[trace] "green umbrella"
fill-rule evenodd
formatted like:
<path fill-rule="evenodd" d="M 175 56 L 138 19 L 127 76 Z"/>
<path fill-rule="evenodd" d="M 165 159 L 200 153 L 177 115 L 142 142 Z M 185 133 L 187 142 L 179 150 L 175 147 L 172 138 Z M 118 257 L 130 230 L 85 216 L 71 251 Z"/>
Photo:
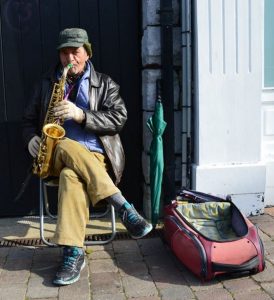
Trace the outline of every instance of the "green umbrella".
<path fill-rule="evenodd" d="M 161 101 L 157 99 L 155 106 L 155 110 L 153 116 L 148 119 L 147 124 L 149 128 L 153 135 L 152 140 L 150 147 L 150 178 L 151 200 L 151 220 L 153 227 L 157 224 L 159 216 L 160 201 L 162 186 L 162 181 L 164 165 L 163 150 L 163 144 L 162 135 L 166 127 L 166 123 L 163 118 L 163 107 Z"/>

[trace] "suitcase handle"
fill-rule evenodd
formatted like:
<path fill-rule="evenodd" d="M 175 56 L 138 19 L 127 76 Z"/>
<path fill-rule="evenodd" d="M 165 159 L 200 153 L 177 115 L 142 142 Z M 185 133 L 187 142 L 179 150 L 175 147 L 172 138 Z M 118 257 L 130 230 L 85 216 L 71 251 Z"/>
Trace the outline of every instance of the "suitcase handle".
<path fill-rule="evenodd" d="M 183 196 L 187 198 L 191 198 L 193 200 L 198 203 L 203 202 L 218 201 L 216 202 L 229 201 L 231 202 L 231 198 L 229 195 L 225 198 L 223 198 L 213 195 L 208 194 L 201 192 L 184 189 L 182 189 L 178 194 L 179 196 Z"/>
<path fill-rule="evenodd" d="M 255 256 L 255 257 L 248 261 L 240 265 L 226 264 L 216 263 L 212 263 L 212 268 L 213 272 L 242 272 L 256 270 L 259 266 L 259 260 L 258 256 Z"/>

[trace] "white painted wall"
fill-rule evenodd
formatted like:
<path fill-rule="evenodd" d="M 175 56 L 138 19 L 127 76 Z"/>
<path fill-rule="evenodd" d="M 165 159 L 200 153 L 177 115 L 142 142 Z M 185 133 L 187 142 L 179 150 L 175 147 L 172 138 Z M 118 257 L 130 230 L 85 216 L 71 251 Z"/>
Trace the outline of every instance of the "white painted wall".
<path fill-rule="evenodd" d="M 266 177 L 265 198 L 265 206 L 274 206 L 274 89 L 264 89 L 262 93 L 262 153 L 262 158 L 265 163 L 266 167 Z"/>
<path fill-rule="evenodd" d="M 262 54 L 263 14 L 263 1 L 259 0 L 195 0 L 196 18 L 196 69 L 195 110 L 195 163 L 193 167 L 193 189 L 220 194 L 232 194 L 232 198 L 247 215 L 262 212 L 264 205 L 262 196 L 265 189 L 265 165 L 261 160 L 261 95 L 262 73 Z"/>

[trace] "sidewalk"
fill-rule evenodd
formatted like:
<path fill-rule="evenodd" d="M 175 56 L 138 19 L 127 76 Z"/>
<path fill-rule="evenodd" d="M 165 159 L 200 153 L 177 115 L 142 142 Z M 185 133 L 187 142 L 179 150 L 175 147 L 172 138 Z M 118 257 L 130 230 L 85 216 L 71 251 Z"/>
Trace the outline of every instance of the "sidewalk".
<path fill-rule="evenodd" d="M 69 286 L 59 287 L 52 285 L 51 281 L 56 271 L 61 258 L 61 252 L 59 248 L 51 248 L 43 246 L 33 247 L 0 247 L 0 299 L 5 300 L 50 299 L 57 300 L 124 300 L 128 299 L 143 300 L 189 300 L 194 299 L 227 300 L 231 299 L 240 300 L 259 300 L 274 299 L 274 208 L 267 208 L 264 215 L 251 217 L 251 221 L 259 226 L 262 239 L 264 243 L 266 255 L 266 269 L 261 273 L 255 275 L 242 277 L 220 277 L 208 283 L 202 283 L 180 264 L 159 237 L 147 238 L 140 240 L 116 240 L 105 246 L 96 246 L 88 247 L 86 256 L 87 266 L 82 272 L 80 281 Z"/>

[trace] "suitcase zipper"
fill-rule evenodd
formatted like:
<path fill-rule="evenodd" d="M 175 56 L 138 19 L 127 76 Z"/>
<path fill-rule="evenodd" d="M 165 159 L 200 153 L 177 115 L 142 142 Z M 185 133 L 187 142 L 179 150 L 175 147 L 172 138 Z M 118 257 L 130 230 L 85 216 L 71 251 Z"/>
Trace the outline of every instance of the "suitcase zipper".
<path fill-rule="evenodd" d="M 202 261 L 201 274 L 202 277 L 206 278 L 207 274 L 207 258 L 206 253 L 201 242 L 200 243 L 199 239 L 188 230 L 181 225 L 174 216 L 166 216 L 167 220 L 168 219 L 177 225 L 179 228 L 181 230 L 192 240 L 198 249 Z"/>
<path fill-rule="evenodd" d="M 212 270 L 215 272 L 239 272 L 250 271 L 257 268 L 259 264 L 259 260 L 258 256 L 255 256 L 255 257 L 248 261 L 240 265 L 226 264 L 216 263 L 212 263 Z"/>

